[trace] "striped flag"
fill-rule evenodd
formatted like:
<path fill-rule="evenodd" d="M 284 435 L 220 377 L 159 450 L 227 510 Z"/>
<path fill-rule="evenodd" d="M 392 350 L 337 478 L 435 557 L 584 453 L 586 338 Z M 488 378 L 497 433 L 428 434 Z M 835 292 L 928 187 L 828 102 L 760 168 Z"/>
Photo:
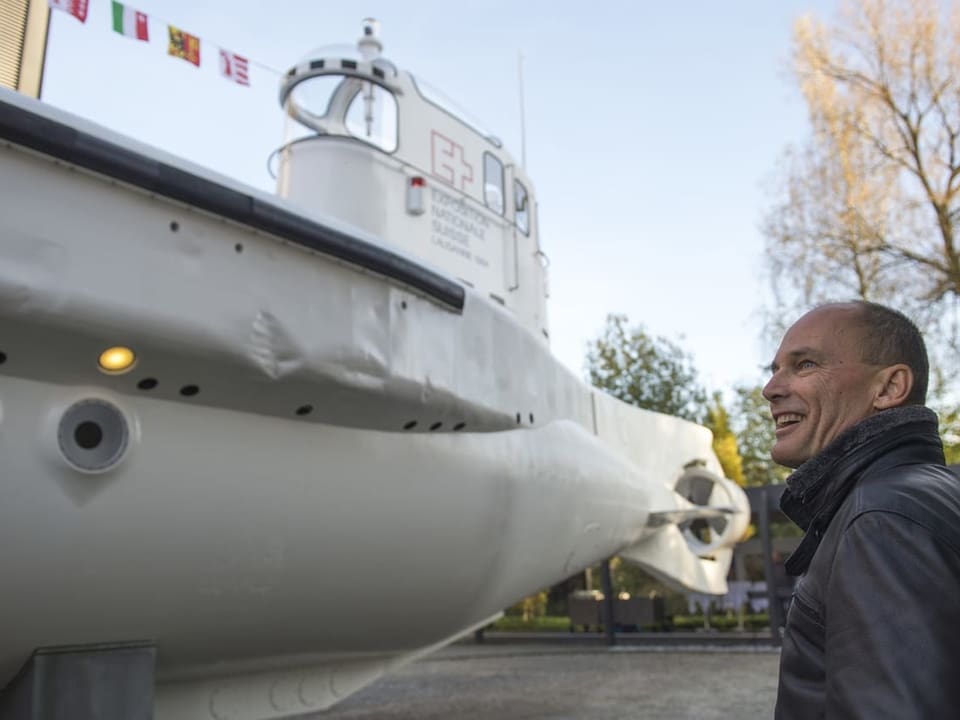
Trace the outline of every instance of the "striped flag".
<path fill-rule="evenodd" d="M 67 12 L 75 17 L 83 23 L 85 23 L 88 10 L 88 0 L 49 0 L 49 7 L 55 9 Z"/>
<path fill-rule="evenodd" d="M 248 60 L 244 57 L 220 48 L 220 70 L 222 76 L 241 85 L 249 86 Z"/>
<path fill-rule="evenodd" d="M 185 60 L 197 66 L 200 66 L 200 39 L 171 25 L 168 26 L 169 36 L 168 54 Z"/>
<path fill-rule="evenodd" d="M 148 18 L 146 14 L 129 7 L 125 6 L 116 0 L 112 0 L 113 30 L 122 35 L 143 41 L 148 41 Z"/>

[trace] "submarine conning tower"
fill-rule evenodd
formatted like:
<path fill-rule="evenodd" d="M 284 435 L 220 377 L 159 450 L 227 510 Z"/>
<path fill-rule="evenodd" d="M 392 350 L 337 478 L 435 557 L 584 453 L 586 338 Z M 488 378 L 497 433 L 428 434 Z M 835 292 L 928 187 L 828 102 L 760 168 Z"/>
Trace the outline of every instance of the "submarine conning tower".
<path fill-rule="evenodd" d="M 357 46 L 328 46 L 313 52 L 287 72 L 280 87 L 280 102 L 288 117 L 287 137 L 279 153 L 277 194 L 311 212 L 333 217 L 374 234 L 385 243 L 444 272 L 511 311 L 522 325 L 546 343 L 549 337 L 546 315 L 547 259 L 539 245 L 535 196 L 530 180 L 497 138 L 489 134 L 440 93 L 382 57 L 378 21 L 365 19 Z"/>

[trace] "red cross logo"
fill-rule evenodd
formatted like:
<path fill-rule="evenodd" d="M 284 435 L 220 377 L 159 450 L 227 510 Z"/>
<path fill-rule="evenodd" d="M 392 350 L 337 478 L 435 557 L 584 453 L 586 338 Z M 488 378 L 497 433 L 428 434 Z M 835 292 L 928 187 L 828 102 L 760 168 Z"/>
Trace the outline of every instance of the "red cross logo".
<path fill-rule="evenodd" d="M 463 147 L 433 129 L 431 133 L 431 144 L 432 174 L 460 190 L 465 190 L 467 184 L 472 182 L 474 175 L 473 166 L 466 161 Z"/>

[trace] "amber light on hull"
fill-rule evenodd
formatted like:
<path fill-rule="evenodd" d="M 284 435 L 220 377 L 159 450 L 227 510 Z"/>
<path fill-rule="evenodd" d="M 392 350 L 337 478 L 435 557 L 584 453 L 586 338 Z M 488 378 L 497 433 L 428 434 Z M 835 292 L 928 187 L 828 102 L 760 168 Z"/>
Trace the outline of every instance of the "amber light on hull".
<path fill-rule="evenodd" d="M 128 371 L 133 368 L 136 361 L 136 356 L 133 350 L 127 347 L 121 346 L 114 346 L 103 351 L 100 355 L 98 361 L 98 365 L 101 371 L 111 374 L 120 374 Z"/>

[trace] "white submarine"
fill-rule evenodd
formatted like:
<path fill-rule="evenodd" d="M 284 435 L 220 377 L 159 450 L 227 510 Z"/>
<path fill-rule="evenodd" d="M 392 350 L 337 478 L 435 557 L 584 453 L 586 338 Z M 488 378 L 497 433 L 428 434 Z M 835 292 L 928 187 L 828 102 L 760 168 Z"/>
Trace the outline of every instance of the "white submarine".
<path fill-rule="evenodd" d="M 322 711 L 395 667 L 483 626 L 518 599 L 619 553 L 680 586 L 723 594 L 732 551 L 750 519 L 746 495 L 720 471 L 708 430 L 687 421 L 631 407 L 581 382 L 548 349 L 545 257 L 540 244 L 532 182 L 497 140 L 475 127 L 410 75 L 381 57 L 375 21 L 366 21 L 357 51 L 321 51 L 289 70 L 279 100 L 301 132 L 278 152 L 278 196 L 263 193 L 8 90 L 0 91 L 0 686 L 0 710 L 15 718 L 42 669 L 75 656 L 103 658 L 97 673 L 69 676 L 69 692 L 93 696 L 115 657 L 126 669 L 105 683 L 111 693 L 137 690 L 125 653 L 149 648 L 147 703 L 157 720 L 290 718 Z"/>

